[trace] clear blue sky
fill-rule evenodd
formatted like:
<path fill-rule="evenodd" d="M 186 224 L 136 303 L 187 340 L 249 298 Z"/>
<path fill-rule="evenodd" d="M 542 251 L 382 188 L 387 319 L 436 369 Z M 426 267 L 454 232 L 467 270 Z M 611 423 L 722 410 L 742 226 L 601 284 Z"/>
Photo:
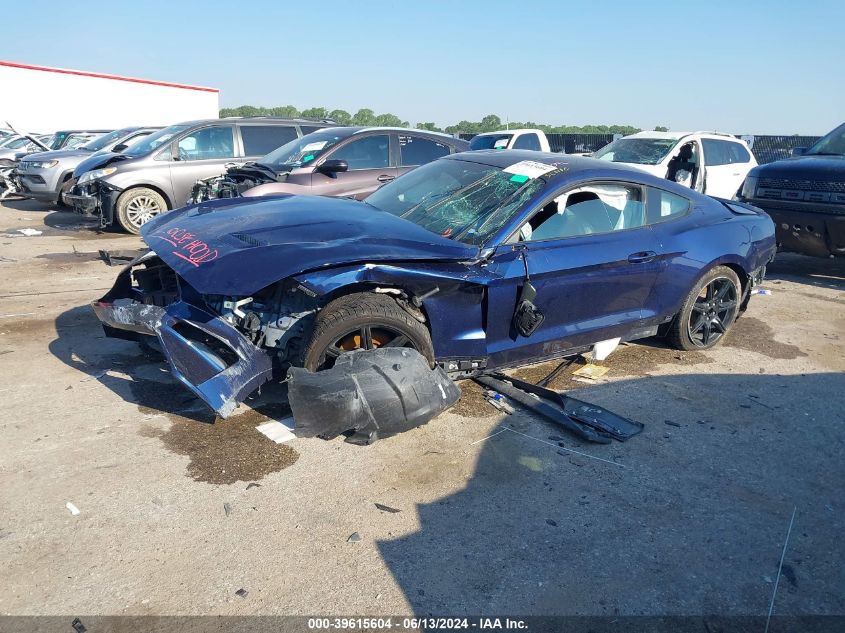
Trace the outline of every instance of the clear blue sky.
<path fill-rule="evenodd" d="M 362 107 L 395 114 L 411 122 L 428 121 L 446 124 L 494 113 L 512 120 L 564 124 L 629 124 L 647 128 L 662 124 L 674 129 L 716 129 L 734 133 L 790 133 L 823 134 L 845 119 L 845 0 L 796 0 L 556 1 L 497 2 L 472 0 L 303 2 L 157 0 L 117 2 L 76 1 L 72 2 L 3 2 L 0 59 L 219 87 L 221 108 L 243 104 L 339 107 L 352 112 Z"/>

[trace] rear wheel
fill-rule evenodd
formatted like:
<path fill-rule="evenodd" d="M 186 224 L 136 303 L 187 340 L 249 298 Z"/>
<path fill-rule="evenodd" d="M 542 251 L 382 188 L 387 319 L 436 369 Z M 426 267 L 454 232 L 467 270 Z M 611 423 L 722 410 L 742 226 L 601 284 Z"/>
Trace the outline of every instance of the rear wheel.
<path fill-rule="evenodd" d="M 396 301 L 388 295 L 372 293 L 355 293 L 332 301 L 319 313 L 315 321 L 312 337 L 304 355 L 303 364 L 307 370 L 316 371 L 330 368 L 342 353 L 358 349 L 374 349 L 382 347 L 402 347 L 413 348 L 423 355 L 433 367 L 434 355 L 430 334 L 425 326 L 398 305 Z"/>
<path fill-rule="evenodd" d="M 139 234 L 141 226 L 157 215 L 167 210 L 166 200 L 157 191 L 144 187 L 137 187 L 124 192 L 119 196 L 116 206 L 116 220 L 123 229 L 132 234 Z"/>
<path fill-rule="evenodd" d="M 735 321 L 740 307 L 741 293 L 741 285 L 738 277 L 734 271 L 724 266 L 717 266 L 706 273 L 689 294 L 680 312 L 676 315 L 668 334 L 668 338 L 673 347 L 684 350 L 698 350 L 711 348 L 721 340 Z"/>

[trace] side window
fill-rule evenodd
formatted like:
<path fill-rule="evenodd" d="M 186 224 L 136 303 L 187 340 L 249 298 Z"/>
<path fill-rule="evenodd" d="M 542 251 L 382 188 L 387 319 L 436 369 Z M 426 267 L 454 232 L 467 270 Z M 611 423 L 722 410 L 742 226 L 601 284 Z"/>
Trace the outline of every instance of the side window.
<path fill-rule="evenodd" d="M 233 130 L 231 126 L 220 126 L 218 127 L 206 127 L 189 134 L 178 141 L 178 156 L 180 161 L 189 161 L 234 158 Z"/>
<path fill-rule="evenodd" d="M 747 147 L 744 143 L 732 142 L 725 142 L 731 157 L 731 163 L 746 163 L 750 162 L 750 156 Z"/>
<path fill-rule="evenodd" d="M 689 211 L 690 205 L 690 201 L 686 198 L 663 190 L 649 187 L 648 192 L 648 224 L 654 224 L 664 222 L 684 215 Z"/>
<path fill-rule="evenodd" d="M 450 146 L 426 138 L 414 136 L 399 135 L 400 155 L 400 165 L 405 166 L 419 166 L 450 154 Z"/>
<path fill-rule="evenodd" d="M 345 160 L 348 164 L 349 170 L 356 170 L 385 168 L 389 166 L 389 135 L 374 135 L 355 140 L 339 148 L 328 157 L 334 160 Z"/>
<path fill-rule="evenodd" d="M 646 224 L 645 206 L 641 187 L 634 185 L 610 183 L 580 186 L 556 198 L 547 204 L 520 229 L 519 236 L 520 241 L 535 241 L 566 238 L 594 234 L 606 233 L 641 227 Z"/>
<path fill-rule="evenodd" d="M 534 133 L 527 134 L 523 134 L 518 137 L 513 146 L 513 149 L 523 149 L 540 151 L 541 148 L 538 136 Z"/>
<path fill-rule="evenodd" d="M 730 156 L 725 151 L 724 142 L 712 139 L 702 139 L 705 166 L 715 166 L 724 165 L 730 163 Z"/>
<path fill-rule="evenodd" d="M 245 156 L 263 156 L 298 137 L 296 128 L 292 126 L 276 125 L 272 126 L 252 125 L 244 125 L 240 127 Z"/>
<path fill-rule="evenodd" d="M 302 125 L 304 126 L 300 126 L 301 132 L 303 136 L 319 130 L 324 129 L 324 127 L 320 127 L 308 126 Z"/>

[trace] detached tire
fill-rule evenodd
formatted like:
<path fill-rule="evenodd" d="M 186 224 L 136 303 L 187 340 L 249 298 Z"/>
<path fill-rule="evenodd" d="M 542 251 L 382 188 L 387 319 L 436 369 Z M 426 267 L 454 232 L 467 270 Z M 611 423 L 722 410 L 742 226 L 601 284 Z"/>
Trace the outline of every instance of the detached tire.
<path fill-rule="evenodd" d="M 116 205 L 116 222 L 126 231 L 136 235 L 140 233 L 141 226 L 158 214 L 167 211 L 167 204 L 164 198 L 156 191 L 145 187 L 136 187 L 123 192 L 118 198 Z"/>
<path fill-rule="evenodd" d="M 433 345 L 427 327 L 401 308 L 390 295 L 373 293 L 356 293 L 337 298 L 321 310 L 315 320 L 311 340 L 304 353 L 303 366 L 310 371 L 330 368 L 340 354 L 357 349 L 372 349 L 380 347 L 407 347 L 415 349 L 427 359 L 430 365 L 434 365 Z"/>
<path fill-rule="evenodd" d="M 719 343 L 735 321 L 740 308 L 742 288 L 737 274 L 726 266 L 717 266 L 707 272 L 690 292 L 682 308 L 673 321 L 667 336 L 669 343 L 677 349 L 689 351 L 708 349 Z"/>

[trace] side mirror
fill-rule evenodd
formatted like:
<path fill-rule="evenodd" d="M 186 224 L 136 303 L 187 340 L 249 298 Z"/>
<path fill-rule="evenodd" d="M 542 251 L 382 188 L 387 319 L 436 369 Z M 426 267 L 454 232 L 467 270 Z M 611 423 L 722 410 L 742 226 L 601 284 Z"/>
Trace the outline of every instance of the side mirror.
<path fill-rule="evenodd" d="M 123 151 L 128 148 L 128 144 L 124 143 L 120 143 L 120 144 L 114 146 L 111 151 L 117 153 L 119 153 Z"/>
<path fill-rule="evenodd" d="M 322 163 L 317 169 L 319 171 L 324 174 L 331 175 L 342 172 L 348 171 L 348 164 L 346 161 L 342 160 L 329 159 Z"/>
<path fill-rule="evenodd" d="M 804 147 L 796 147 L 791 150 L 791 156 L 800 156 L 804 155 L 807 151 L 808 148 Z"/>

